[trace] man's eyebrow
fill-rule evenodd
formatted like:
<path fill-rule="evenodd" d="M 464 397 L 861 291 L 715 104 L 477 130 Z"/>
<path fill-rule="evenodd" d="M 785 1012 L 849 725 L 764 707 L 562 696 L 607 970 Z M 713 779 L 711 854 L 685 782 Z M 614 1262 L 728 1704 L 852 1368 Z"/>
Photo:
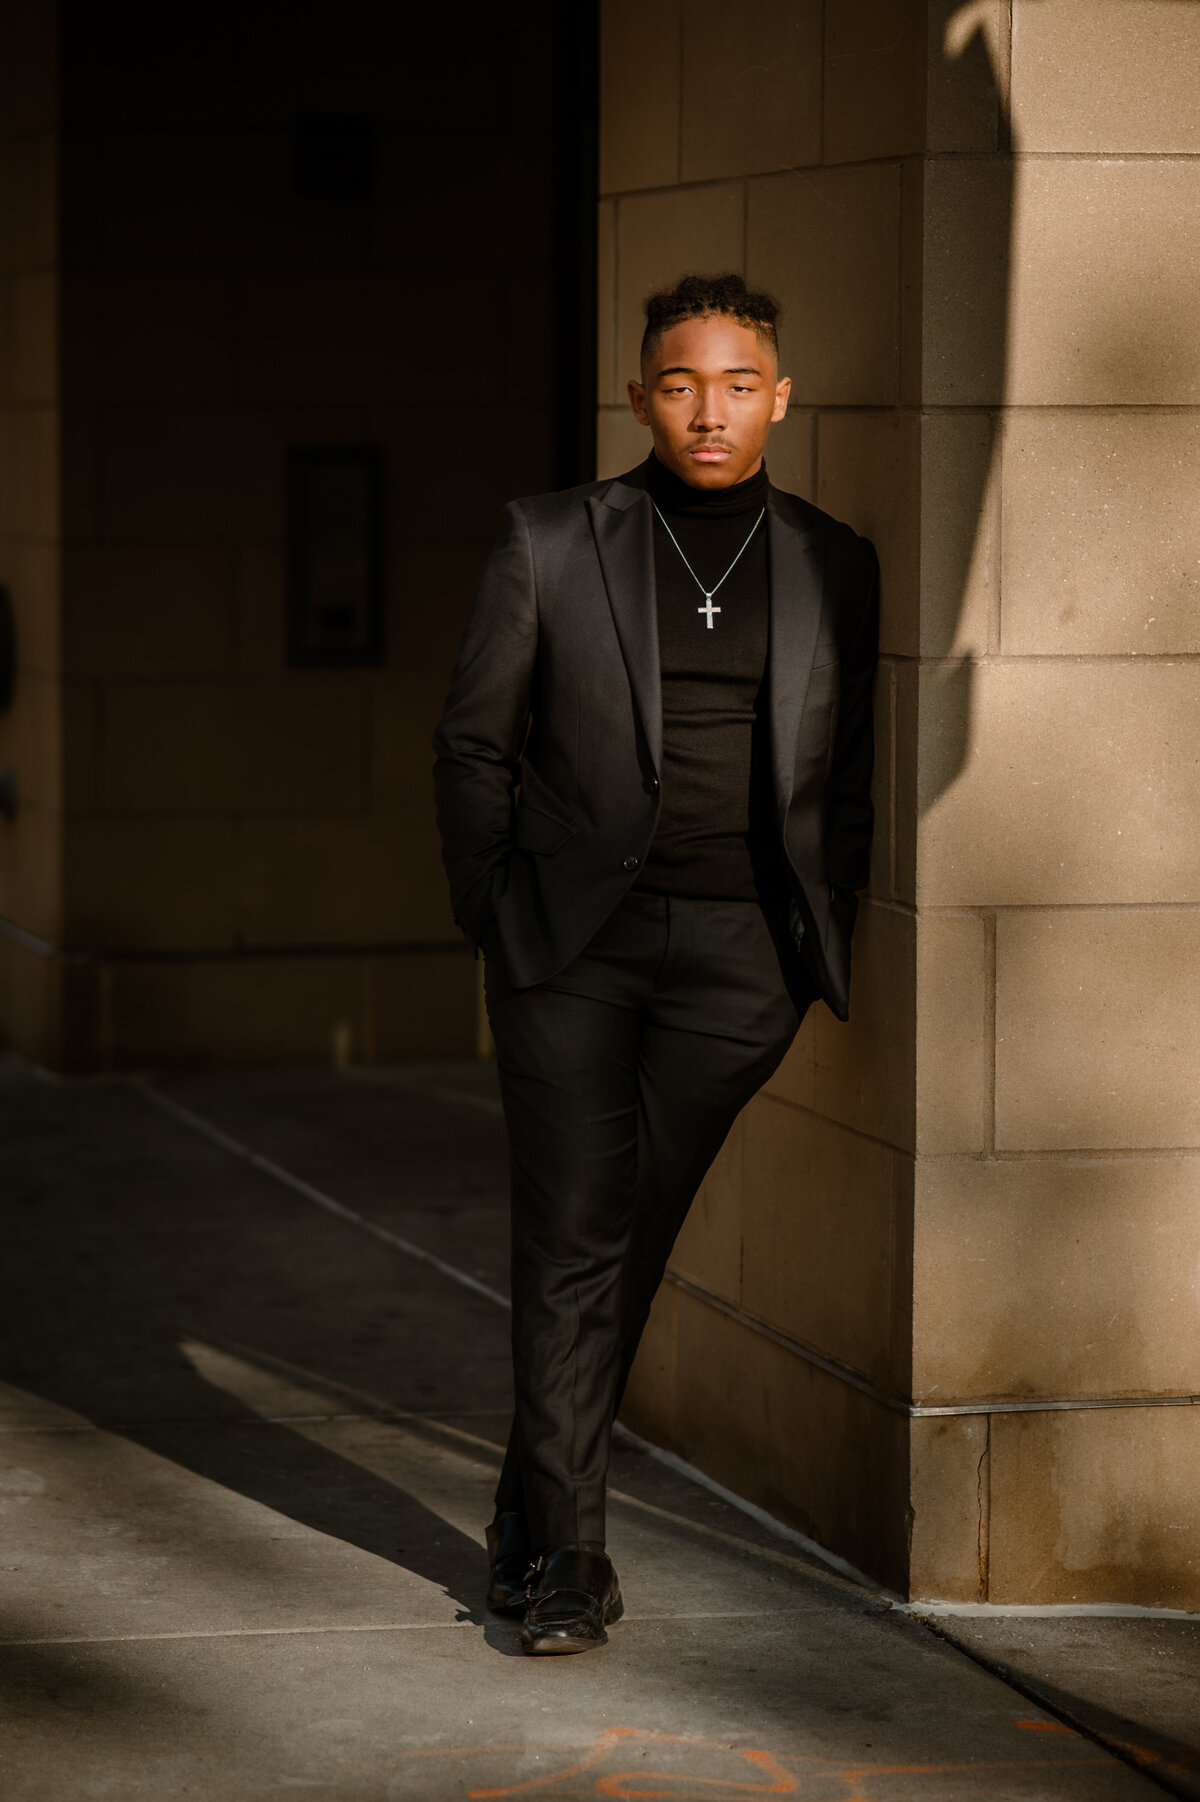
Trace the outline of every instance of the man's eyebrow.
<path fill-rule="evenodd" d="M 695 369 L 685 366 L 672 366 L 658 371 L 658 379 L 671 375 L 680 374 L 694 375 L 698 373 Z M 761 375 L 762 371 L 756 366 L 736 366 L 725 369 L 722 373 L 727 374 L 744 374 Z"/>

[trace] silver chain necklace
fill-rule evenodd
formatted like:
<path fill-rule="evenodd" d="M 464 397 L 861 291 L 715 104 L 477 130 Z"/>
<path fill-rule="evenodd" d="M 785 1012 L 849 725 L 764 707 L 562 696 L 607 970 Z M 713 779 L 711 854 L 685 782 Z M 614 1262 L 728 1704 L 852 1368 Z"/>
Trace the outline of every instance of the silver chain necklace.
<path fill-rule="evenodd" d="M 727 579 L 748 547 L 765 515 L 765 506 L 760 512 L 749 534 L 728 568 L 711 590 L 706 589 L 689 562 L 669 524 L 656 503 L 652 503 L 655 511 L 671 539 L 682 560 L 704 597 L 704 604 L 696 609 L 697 613 L 705 614 L 707 629 L 712 630 L 714 616 L 723 610 L 718 606 L 713 606 L 713 597 Z"/>

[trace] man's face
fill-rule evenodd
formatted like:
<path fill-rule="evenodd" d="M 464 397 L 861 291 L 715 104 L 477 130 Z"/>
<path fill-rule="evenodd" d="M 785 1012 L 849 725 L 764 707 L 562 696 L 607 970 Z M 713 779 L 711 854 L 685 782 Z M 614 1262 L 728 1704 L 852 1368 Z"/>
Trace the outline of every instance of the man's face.
<path fill-rule="evenodd" d="M 628 382 L 631 407 L 639 421 L 650 426 L 657 460 L 692 486 L 707 490 L 726 489 L 758 471 L 770 426 L 785 417 L 791 378 L 780 379 L 772 349 L 751 329 L 721 315 L 685 321 L 667 331 L 650 350 L 640 381 Z"/>

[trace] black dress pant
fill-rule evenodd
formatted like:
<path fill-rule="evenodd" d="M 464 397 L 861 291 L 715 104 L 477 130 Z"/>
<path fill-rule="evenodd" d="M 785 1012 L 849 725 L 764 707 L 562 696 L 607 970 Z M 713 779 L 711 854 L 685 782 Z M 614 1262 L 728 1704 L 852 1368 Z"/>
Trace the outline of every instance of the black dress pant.
<path fill-rule="evenodd" d="M 740 1110 L 780 1063 L 814 994 L 785 926 L 785 911 L 754 902 L 665 897 L 633 889 L 580 955 L 555 977 L 529 988 L 511 988 L 496 957 L 485 959 L 485 983 L 511 1154 L 514 1425 L 497 1494 L 497 1508 L 525 1513 L 534 1549 L 605 1537 L 605 1488 L 613 1420 L 656 1290 L 695 1193 Z"/>

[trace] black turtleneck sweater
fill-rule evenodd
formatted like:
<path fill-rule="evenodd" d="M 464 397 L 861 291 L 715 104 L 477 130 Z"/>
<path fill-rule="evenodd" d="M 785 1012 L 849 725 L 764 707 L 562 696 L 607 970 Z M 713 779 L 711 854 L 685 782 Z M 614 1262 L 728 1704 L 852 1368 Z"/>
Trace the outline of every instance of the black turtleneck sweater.
<path fill-rule="evenodd" d="M 755 524 L 767 501 L 768 479 L 765 467 L 742 483 L 711 492 L 691 487 L 661 465 L 652 453 L 647 464 L 647 486 L 656 510 L 653 517 L 658 630 L 663 706 L 662 792 L 658 827 L 638 880 L 642 888 L 659 893 L 717 899 L 770 899 L 784 890 L 767 741 L 768 563 L 765 517 Z M 720 583 L 712 597 L 713 622 L 709 626 L 703 590 Z M 684 556 L 704 587 L 689 573 Z"/>

